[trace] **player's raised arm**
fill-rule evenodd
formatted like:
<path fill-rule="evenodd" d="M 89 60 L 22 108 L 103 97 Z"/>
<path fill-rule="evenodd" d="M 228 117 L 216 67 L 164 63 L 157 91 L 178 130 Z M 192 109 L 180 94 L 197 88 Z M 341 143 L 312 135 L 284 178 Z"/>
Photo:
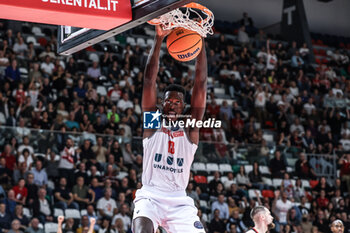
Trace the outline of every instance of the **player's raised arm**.
<path fill-rule="evenodd" d="M 157 76 L 159 69 L 159 56 L 162 42 L 169 32 L 162 29 L 160 25 L 156 25 L 156 35 L 154 40 L 154 44 L 149 55 L 146 66 L 144 74 L 143 90 L 142 101 L 142 111 L 154 111 L 156 108 L 157 95 L 156 86 L 156 82 Z"/>
<path fill-rule="evenodd" d="M 207 86 L 207 60 L 205 48 L 205 43 L 203 38 L 203 46 L 200 53 L 197 58 L 196 65 L 196 71 L 194 85 L 192 93 L 191 102 L 191 115 L 192 119 L 201 120 L 203 119 L 204 114 L 206 106 Z M 198 144 L 199 140 L 199 129 L 192 129 L 190 132 L 190 138 L 193 143 Z"/>

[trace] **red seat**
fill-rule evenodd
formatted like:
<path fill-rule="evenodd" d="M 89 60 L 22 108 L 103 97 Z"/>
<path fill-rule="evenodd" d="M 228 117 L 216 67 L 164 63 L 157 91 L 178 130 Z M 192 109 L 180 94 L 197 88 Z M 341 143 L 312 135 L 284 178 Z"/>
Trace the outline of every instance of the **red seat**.
<path fill-rule="evenodd" d="M 207 184 L 207 178 L 205 176 L 197 175 L 193 177 L 195 178 L 194 179 L 196 183 L 201 184 Z"/>
<path fill-rule="evenodd" d="M 342 42 L 339 44 L 340 48 L 345 48 L 345 44 Z"/>
<path fill-rule="evenodd" d="M 310 180 L 309 182 L 312 189 L 316 187 L 318 185 L 319 181 L 317 180 Z"/>
<path fill-rule="evenodd" d="M 274 192 L 271 190 L 262 190 L 261 195 L 262 193 L 262 196 L 266 198 L 266 197 L 270 198 L 274 198 L 275 196 L 274 197 Z"/>
<path fill-rule="evenodd" d="M 317 58 L 316 57 L 315 61 L 317 64 L 321 64 L 321 60 Z"/>
<path fill-rule="evenodd" d="M 38 42 L 40 45 L 45 47 L 46 46 L 48 42 L 47 42 L 46 38 L 42 37 L 38 39 Z"/>
<path fill-rule="evenodd" d="M 328 64 L 328 60 L 324 58 L 322 61 L 323 64 Z"/>

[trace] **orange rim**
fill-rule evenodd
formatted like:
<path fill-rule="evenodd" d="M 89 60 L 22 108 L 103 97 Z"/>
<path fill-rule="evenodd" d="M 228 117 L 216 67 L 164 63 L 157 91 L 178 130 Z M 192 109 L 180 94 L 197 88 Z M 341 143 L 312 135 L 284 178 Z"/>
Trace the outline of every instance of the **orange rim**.
<path fill-rule="evenodd" d="M 198 9 L 206 13 L 209 16 L 205 19 L 204 19 L 198 23 L 202 23 L 202 21 L 206 21 L 212 16 L 212 12 L 209 9 L 202 5 L 194 2 L 191 3 L 189 3 L 183 6 L 184 7 L 189 8 L 193 8 Z M 157 25 L 161 24 L 161 23 L 158 18 L 153 19 L 148 21 L 147 22 L 152 25 Z"/>

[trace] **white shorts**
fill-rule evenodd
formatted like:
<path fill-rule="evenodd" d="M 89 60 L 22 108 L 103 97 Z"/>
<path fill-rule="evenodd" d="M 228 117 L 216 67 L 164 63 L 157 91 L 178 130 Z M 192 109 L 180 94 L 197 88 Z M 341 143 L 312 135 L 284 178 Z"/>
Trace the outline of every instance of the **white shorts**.
<path fill-rule="evenodd" d="M 141 189 L 137 190 L 134 202 L 135 206 L 133 216 L 133 220 L 138 217 L 147 217 L 153 222 L 154 232 L 160 226 L 164 228 L 169 233 L 206 233 L 197 215 L 198 210 L 195 206 L 192 198 L 187 196 L 184 191 L 176 192 L 163 192 L 148 186 L 143 186 Z"/>

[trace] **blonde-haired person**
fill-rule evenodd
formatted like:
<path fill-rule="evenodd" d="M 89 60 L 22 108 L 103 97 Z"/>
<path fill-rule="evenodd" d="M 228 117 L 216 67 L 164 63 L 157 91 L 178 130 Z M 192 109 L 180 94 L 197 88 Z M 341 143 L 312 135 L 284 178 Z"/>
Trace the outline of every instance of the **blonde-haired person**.
<path fill-rule="evenodd" d="M 275 226 L 274 222 L 273 224 L 273 219 L 274 219 L 271 215 L 271 213 L 266 207 L 262 206 L 257 206 L 253 208 L 250 213 L 250 216 L 254 223 L 254 227 L 247 231 L 246 233 L 265 233 L 271 229 L 273 229 Z"/>

